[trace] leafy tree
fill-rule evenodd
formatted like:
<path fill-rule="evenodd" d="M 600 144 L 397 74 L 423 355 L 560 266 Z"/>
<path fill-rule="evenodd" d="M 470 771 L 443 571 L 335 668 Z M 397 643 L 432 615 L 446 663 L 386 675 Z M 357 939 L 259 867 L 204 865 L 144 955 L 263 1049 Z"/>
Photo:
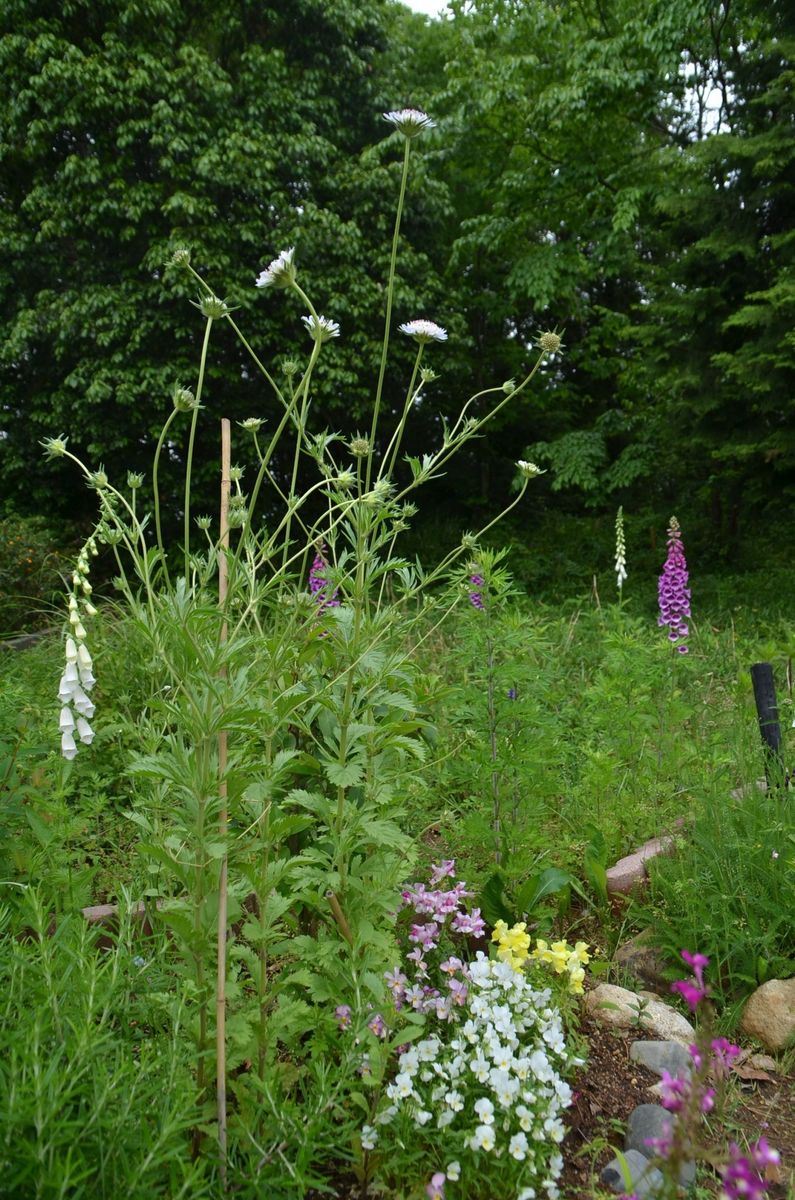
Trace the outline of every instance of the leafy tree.
<path fill-rule="evenodd" d="M 0 358 L 0 440 L 5 506 L 22 510 L 44 506 L 77 516 L 94 505 L 57 469 L 42 463 L 38 441 L 60 432 L 115 476 L 150 462 L 150 444 L 168 410 L 174 384 L 193 385 L 204 321 L 187 306 L 197 293 L 186 274 L 164 268 L 177 244 L 191 247 L 194 265 L 239 313 L 249 339 L 268 361 L 308 347 L 297 309 L 254 291 L 254 276 L 278 251 L 295 242 L 305 287 L 321 309 L 341 322 L 343 335 L 322 381 L 330 420 L 356 422 L 373 372 L 383 319 L 383 279 L 401 162 L 379 113 L 395 105 L 395 67 L 383 58 L 393 8 L 384 0 L 363 4 L 351 0 L 225 0 L 221 3 L 151 0 L 11 0 L 2 8 L 0 46 L 3 86 L 0 149 L 0 229 L 6 249 L 0 268 L 0 315 L 6 335 Z M 224 323 L 215 324 L 204 401 L 213 415 L 268 417 L 273 410 L 265 385 Z M 418 198 L 407 220 L 398 320 L 416 315 L 426 295 L 440 290 L 423 244 L 441 193 L 417 160 Z M 208 473 L 217 453 L 212 421 L 197 454 Z M 183 452 L 178 437 L 170 451 Z"/>

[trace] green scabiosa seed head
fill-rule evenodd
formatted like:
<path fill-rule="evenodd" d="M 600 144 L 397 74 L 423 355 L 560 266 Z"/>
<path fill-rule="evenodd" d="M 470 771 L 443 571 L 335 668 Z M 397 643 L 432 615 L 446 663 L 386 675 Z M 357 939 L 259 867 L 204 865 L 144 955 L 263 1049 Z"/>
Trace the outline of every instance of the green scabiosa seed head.
<path fill-rule="evenodd" d="M 562 339 L 556 332 L 548 331 L 541 334 L 538 340 L 538 345 L 541 350 L 546 353 L 551 354 L 557 353 L 562 347 Z"/>

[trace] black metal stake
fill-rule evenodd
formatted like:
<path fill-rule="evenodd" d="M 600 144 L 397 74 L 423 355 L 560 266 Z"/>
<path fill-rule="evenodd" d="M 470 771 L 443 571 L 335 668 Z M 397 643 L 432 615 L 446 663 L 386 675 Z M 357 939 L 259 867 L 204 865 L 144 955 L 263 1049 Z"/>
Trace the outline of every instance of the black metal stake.
<path fill-rule="evenodd" d="M 753 664 L 750 668 L 761 736 L 765 749 L 765 772 L 768 788 L 787 786 L 789 781 L 781 753 L 781 731 L 772 665 L 766 662 Z"/>

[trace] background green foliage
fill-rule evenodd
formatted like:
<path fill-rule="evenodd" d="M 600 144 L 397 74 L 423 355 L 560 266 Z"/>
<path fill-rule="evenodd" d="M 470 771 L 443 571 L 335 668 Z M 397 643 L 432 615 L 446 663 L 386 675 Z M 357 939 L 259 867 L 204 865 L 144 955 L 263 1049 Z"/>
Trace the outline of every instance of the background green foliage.
<path fill-rule="evenodd" d="M 196 264 L 218 290 L 245 310 L 245 325 L 272 364 L 302 335 L 296 304 L 274 305 L 252 288 L 254 274 L 280 249 L 295 242 L 304 279 L 344 333 L 318 371 L 321 421 L 348 431 L 359 423 L 377 365 L 389 210 L 397 186 L 398 154 L 378 114 L 406 102 L 429 109 L 441 126 L 415 158 L 394 317 L 433 316 L 452 331 L 406 450 L 427 450 L 438 439 L 438 418 L 488 377 L 519 375 L 539 328 L 562 327 L 567 349 L 546 366 L 535 393 L 502 414 L 500 426 L 435 485 L 434 517 L 471 525 L 503 500 L 518 447 L 553 468 L 539 491 L 542 524 L 621 502 L 659 524 L 677 507 L 699 555 L 718 561 L 786 517 L 792 501 L 793 262 L 792 11 L 778 0 L 634 5 L 628 0 L 553 6 L 540 0 L 453 0 L 449 20 L 429 22 L 390 0 L 301 0 L 187 5 L 181 0 L 108 0 L 101 4 L 14 0 L 3 8 L 0 43 L 3 82 L 0 227 L 7 251 L 0 266 L 0 406 L 2 499 L 5 509 L 84 516 L 91 504 L 60 469 L 40 462 L 38 439 L 66 431 L 77 448 L 114 469 L 143 466 L 175 380 L 190 385 L 200 329 L 189 308 L 190 285 L 163 266 L 176 243 L 190 244 Z M 218 336 L 206 396 L 211 412 L 239 418 L 272 413 L 238 348 Z M 198 454 L 209 465 L 217 450 L 209 432 Z M 780 552 L 773 533 L 764 548 Z"/>

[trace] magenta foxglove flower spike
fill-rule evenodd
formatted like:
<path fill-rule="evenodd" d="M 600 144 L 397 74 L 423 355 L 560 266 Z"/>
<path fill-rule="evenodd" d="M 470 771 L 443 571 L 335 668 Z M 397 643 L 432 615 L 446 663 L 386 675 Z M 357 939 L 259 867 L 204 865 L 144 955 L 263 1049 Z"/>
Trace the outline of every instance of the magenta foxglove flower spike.
<path fill-rule="evenodd" d="M 340 603 L 337 588 L 329 596 L 328 563 L 323 554 L 323 548 L 322 544 L 318 549 L 309 572 L 309 590 L 320 611 L 332 607 L 338 607 Z"/>
<path fill-rule="evenodd" d="M 676 517 L 672 516 L 668 527 L 668 553 L 658 585 L 658 595 L 660 612 L 658 623 L 660 627 L 669 627 L 668 638 L 673 643 L 678 643 L 676 648 L 680 654 L 688 654 L 688 647 L 683 640 L 689 635 L 689 628 L 687 621 L 691 614 L 690 605 L 690 591 L 688 585 L 689 576 L 682 543 L 680 527 Z"/>

